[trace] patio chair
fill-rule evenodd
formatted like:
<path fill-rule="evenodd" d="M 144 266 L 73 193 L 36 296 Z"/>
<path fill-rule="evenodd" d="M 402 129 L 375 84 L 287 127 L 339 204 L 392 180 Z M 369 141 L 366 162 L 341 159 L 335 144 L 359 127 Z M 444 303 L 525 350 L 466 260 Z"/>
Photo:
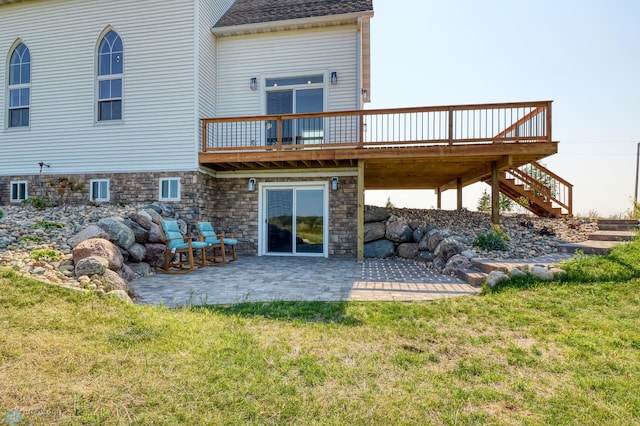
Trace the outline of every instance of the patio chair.
<path fill-rule="evenodd" d="M 203 222 L 197 221 L 196 226 L 198 231 L 205 241 L 215 245 L 216 244 L 220 244 L 220 251 L 223 263 L 229 262 L 237 260 L 236 248 L 238 241 L 232 233 L 227 237 L 224 233 L 220 234 L 216 234 L 212 224 L 209 222 L 201 221 Z M 230 248 L 231 259 L 227 261 L 226 254 L 226 247 Z M 215 255 L 215 248 L 214 253 Z"/>
<path fill-rule="evenodd" d="M 200 257 L 197 261 L 199 267 L 206 266 L 205 259 L 205 250 L 209 244 L 202 241 L 193 241 L 195 237 L 186 237 L 182 235 L 176 220 L 163 220 L 160 228 L 162 233 L 162 236 L 167 246 L 164 253 L 164 268 L 158 268 L 159 271 L 172 274 L 185 273 L 196 269 L 196 261 L 194 256 L 194 252 L 200 251 Z"/>

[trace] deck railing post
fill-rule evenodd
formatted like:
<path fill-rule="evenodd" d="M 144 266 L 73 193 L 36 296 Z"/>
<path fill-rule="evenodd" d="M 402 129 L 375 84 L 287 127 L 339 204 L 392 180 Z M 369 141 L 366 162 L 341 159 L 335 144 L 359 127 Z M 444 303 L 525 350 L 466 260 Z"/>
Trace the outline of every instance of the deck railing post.
<path fill-rule="evenodd" d="M 359 136 L 358 147 L 361 148 L 364 146 L 364 111 L 361 110 L 359 114 Z"/>
<path fill-rule="evenodd" d="M 201 152 L 205 153 L 207 150 L 207 124 L 205 120 L 200 120 L 201 126 L 202 126 L 201 131 L 201 135 L 202 139 L 201 144 L 202 142 L 202 150 Z"/>
<path fill-rule="evenodd" d="M 450 106 L 448 113 L 448 118 L 449 122 L 448 123 L 448 137 L 449 145 L 453 145 L 453 137 L 454 121 L 453 116 L 454 118 L 453 110 Z"/>
<path fill-rule="evenodd" d="M 282 117 L 278 117 L 277 120 L 277 143 L 278 149 L 282 149 L 282 144 L 283 126 L 283 122 Z"/>
<path fill-rule="evenodd" d="M 553 141 L 552 136 L 552 113 L 551 102 L 550 100 L 547 104 L 546 109 L 547 120 L 546 125 L 547 125 L 546 132 L 547 139 L 548 143 Z"/>

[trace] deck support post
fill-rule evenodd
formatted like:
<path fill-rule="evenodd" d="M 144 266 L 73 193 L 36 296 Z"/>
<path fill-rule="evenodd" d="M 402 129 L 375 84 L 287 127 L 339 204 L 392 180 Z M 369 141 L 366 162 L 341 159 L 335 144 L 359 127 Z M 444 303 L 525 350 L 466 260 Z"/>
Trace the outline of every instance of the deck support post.
<path fill-rule="evenodd" d="M 360 159 L 358 161 L 357 192 L 357 261 L 364 261 L 364 191 L 364 176 L 365 164 L 364 160 Z"/>
<path fill-rule="evenodd" d="M 442 209 L 442 191 L 440 187 L 439 186 L 436 190 L 437 200 L 437 209 L 440 210 Z"/>
<path fill-rule="evenodd" d="M 457 210 L 462 210 L 463 208 L 463 198 L 462 193 L 463 187 L 462 182 L 462 178 L 458 178 L 456 179 L 457 193 Z"/>
<path fill-rule="evenodd" d="M 491 220 L 493 225 L 500 225 L 499 197 L 500 193 L 499 186 L 499 180 L 497 162 L 493 161 L 491 164 Z"/>

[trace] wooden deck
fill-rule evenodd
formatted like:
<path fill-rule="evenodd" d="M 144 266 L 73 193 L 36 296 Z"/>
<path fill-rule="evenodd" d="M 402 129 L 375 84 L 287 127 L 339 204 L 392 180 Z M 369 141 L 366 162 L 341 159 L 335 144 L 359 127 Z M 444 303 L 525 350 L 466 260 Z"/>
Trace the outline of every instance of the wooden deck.
<path fill-rule="evenodd" d="M 201 165 L 217 172 L 281 170 L 307 168 L 364 168 L 364 189 L 431 189 L 442 191 L 468 185 L 491 176 L 492 165 L 504 171 L 556 154 L 559 145 L 552 140 L 552 124 L 551 101 L 445 106 L 374 110 L 364 110 L 273 116 L 261 116 L 209 118 L 202 120 L 202 146 L 199 160 Z"/>

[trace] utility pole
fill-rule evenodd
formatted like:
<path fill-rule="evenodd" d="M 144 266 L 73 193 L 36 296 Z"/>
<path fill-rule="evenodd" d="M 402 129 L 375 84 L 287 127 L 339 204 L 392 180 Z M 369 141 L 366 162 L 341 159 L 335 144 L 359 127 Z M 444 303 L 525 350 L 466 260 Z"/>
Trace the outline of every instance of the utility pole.
<path fill-rule="evenodd" d="M 638 148 L 636 156 L 636 189 L 634 193 L 633 194 L 633 211 L 635 214 L 636 208 L 638 204 L 638 170 L 640 167 L 640 142 L 638 142 Z"/>

